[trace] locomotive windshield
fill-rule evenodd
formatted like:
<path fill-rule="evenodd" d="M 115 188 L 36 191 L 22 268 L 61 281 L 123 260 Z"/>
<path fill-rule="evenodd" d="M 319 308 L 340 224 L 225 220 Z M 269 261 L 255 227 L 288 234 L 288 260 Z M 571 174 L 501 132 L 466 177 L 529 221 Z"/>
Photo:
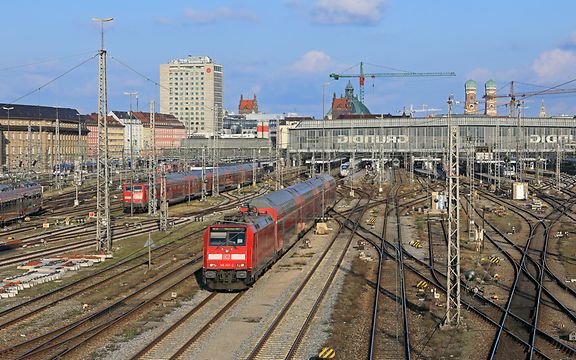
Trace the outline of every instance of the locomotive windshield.
<path fill-rule="evenodd" d="M 236 228 L 228 227 L 224 228 L 220 227 L 211 227 L 210 235 L 209 246 L 246 246 L 246 228 Z"/>
<path fill-rule="evenodd" d="M 131 192 L 133 188 L 134 190 L 134 192 L 141 192 L 142 190 L 142 185 L 136 185 L 134 186 L 130 185 L 126 185 L 126 191 L 129 192 Z"/>

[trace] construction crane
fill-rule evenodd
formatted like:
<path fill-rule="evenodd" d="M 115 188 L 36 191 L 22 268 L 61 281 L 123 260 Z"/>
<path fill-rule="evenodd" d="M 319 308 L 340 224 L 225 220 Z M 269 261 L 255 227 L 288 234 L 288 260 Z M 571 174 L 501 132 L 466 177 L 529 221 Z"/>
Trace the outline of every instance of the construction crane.
<path fill-rule="evenodd" d="M 422 108 L 418 109 L 413 107 L 412 103 L 408 108 L 404 106 L 403 113 L 405 114 L 407 113 L 411 115 L 420 112 L 425 112 L 427 116 L 429 112 L 433 112 L 442 111 L 442 109 L 436 108 L 430 108 L 425 104 L 422 105 Z"/>
<path fill-rule="evenodd" d="M 503 95 L 489 95 L 487 94 L 482 97 L 485 99 L 507 98 L 511 98 L 508 104 L 509 108 L 509 113 L 510 117 L 516 117 L 516 101 L 525 98 L 535 96 L 557 94 L 576 93 L 576 88 L 562 89 L 558 89 L 554 88 L 540 91 L 526 92 L 516 93 L 514 89 L 514 81 L 510 81 L 510 87 L 509 94 Z"/>
<path fill-rule="evenodd" d="M 374 78 L 379 77 L 415 77 L 438 76 L 453 76 L 457 75 L 453 72 L 409 72 L 405 71 L 399 72 L 375 73 L 364 73 L 363 66 L 363 62 L 360 62 L 360 73 L 348 75 L 349 74 L 341 74 L 331 73 L 329 76 L 335 80 L 337 80 L 340 78 L 359 78 L 360 92 L 360 101 L 364 102 L 364 85 L 366 77 Z"/>

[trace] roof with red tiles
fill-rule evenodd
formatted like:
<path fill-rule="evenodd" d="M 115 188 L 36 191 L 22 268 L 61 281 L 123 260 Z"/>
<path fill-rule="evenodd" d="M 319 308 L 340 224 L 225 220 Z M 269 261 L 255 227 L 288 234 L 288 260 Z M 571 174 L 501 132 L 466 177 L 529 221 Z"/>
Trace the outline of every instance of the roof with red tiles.
<path fill-rule="evenodd" d="M 175 116 L 171 114 L 155 113 L 155 126 L 159 127 L 180 128 L 185 129 L 185 127 Z M 134 112 L 133 114 L 135 118 L 141 121 L 144 126 L 148 126 L 150 123 L 150 113 L 144 112 Z"/>
<path fill-rule="evenodd" d="M 245 111 L 253 111 L 255 102 L 255 100 L 241 100 L 240 102 L 239 109 Z"/>
<path fill-rule="evenodd" d="M 347 109 L 347 99 L 345 98 L 334 98 L 333 101 L 332 108 L 343 109 Z"/>

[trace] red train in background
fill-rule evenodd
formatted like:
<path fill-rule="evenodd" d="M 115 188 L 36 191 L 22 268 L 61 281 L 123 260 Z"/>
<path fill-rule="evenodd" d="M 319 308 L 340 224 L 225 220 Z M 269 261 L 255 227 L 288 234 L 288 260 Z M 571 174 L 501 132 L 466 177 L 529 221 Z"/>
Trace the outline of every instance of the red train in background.
<path fill-rule="evenodd" d="M 42 204 L 42 188 L 39 184 L 32 182 L 24 182 L 17 185 L 0 184 L 0 223 L 2 223 L 24 217 L 28 215 L 33 214 L 41 210 Z"/>
<path fill-rule="evenodd" d="M 192 170 L 194 171 L 174 173 L 166 175 L 167 198 L 169 205 L 184 201 L 190 198 L 196 198 L 201 197 L 202 187 L 202 175 L 201 170 Z M 241 186 L 252 184 L 253 174 L 253 164 L 238 164 L 223 166 L 218 168 L 218 182 L 220 191 L 235 189 L 240 185 Z M 129 213 L 131 209 L 136 212 L 147 211 L 150 193 L 148 182 L 123 184 L 123 207 L 124 211 Z M 207 169 L 205 177 L 206 181 L 206 192 L 211 192 L 214 173 L 213 169 Z M 160 204 L 160 178 L 158 177 L 156 185 L 156 190 L 157 204 Z M 261 172 L 261 169 L 257 168 L 256 174 L 257 180 Z"/>
<path fill-rule="evenodd" d="M 328 175 L 322 175 L 301 183 L 253 199 L 250 204 L 240 209 L 240 214 L 233 219 L 212 224 L 206 230 L 204 236 L 203 280 L 209 288 L 219 290 L 234 290 L 246 288 L 255 282 L 259 276 L 298 240 L 315 222 L 322 215 L 323 203 L 325 209 L 334 206 L 336 199 L 336 180 Z"/>

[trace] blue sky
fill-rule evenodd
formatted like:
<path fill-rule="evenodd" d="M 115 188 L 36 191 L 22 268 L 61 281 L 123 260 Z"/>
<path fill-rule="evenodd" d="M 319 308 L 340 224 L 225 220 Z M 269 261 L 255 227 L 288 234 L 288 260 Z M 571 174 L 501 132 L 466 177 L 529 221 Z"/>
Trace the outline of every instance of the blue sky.
<path fill-rule="evenodd" d="M 0 102 L 12 102 L 90 58 L 100 48 L 99 27 L 91 21 L 92 17 L 114 17 L 114 22 L 105 26 L 106 46 L 109 53 L 108 89 L 110 109 L 127 110 L 130 102 L 124 91 L 138 91 L 141 110 L 147 110 L 149 101 L 159 99 L 159 87 L 125 67 L 122 62 L 155 81 L 159 79 L 159 64 L 188 55 L 208 55 L 224 66 L 225 108 L 236 110 L 240 94 L 250 97 L 256 92 L 261 110 L 270 113 L 295 112 L 321 117 L 323 84 L 332 72 L 340 73 L 362 61 L 370 64 L 364 70 L 368 72 L 386 72 L 386 67 L 418 72 L 439 71 L 455 71 L 457 77 L 386 79 L 368 79 L 366 83 L 366 104 L 373 113 L 395 113 L 406 106 L 439 108 L 446 112 L 446 99 L 451 93 L 458 99 L 464 98 L 464 82 L 469 78 L 476 79 L 482 96 L 484 82 L 493 77 L 501 94 L 508 93 L 507 82 L 518 81 L 517 91 L 535 91 L 576 78 L 576 2 L 567 0 L 544 3 L 537 1 L 423 1 L 378 0 L 190 1 L 173 0 L 161 2 L 111 1 L 35 1 L 27 2 L 3 2 L 0 33 L 3 54 L 0 58 Z M 78 108 L 83 113 L 97 111 L 97 59 L 93 59 L 41 90 L 21 99 L 18 103 Z M 544 97 L 548 114 L 576 113 L 576 93 Z M 347 80 L 330 81 L 326 88 L 326 109 L 333 92 L 341 95 Z M 527 114 L 537 114 L 541 96 L 526 101 Z M 357 93 L 359 83 L 352 81 Z M 347 73 L 358 72 L 357 66 Z"/>

